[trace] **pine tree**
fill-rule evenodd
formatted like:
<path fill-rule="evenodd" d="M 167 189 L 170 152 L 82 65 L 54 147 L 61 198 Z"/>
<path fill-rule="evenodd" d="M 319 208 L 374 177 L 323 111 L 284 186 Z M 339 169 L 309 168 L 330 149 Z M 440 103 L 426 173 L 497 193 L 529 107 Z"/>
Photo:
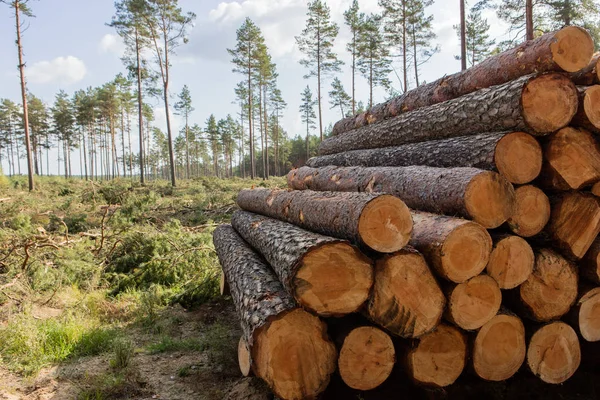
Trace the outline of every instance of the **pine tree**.
<path fill-rule="evenodd" d="M 7 158 L 9 177 L 20 173 L 20 154 L 18 148 L 19 139 L 17 131 L 19 115 L 19 110 L 17 105 L 9 99 L 3 99 L 0 103 L 0 130 L 3 134 L 2 137 L 4 145 L 7 150 Z M 16 168 L 15 165 L 15 154 L 16 156 Z"/>
<path fill-rule="evenodd" d="M 352 104 L 352 98 L 348 95 L 344 89 L 342 82 L 336 77 L 332 83 L 332 89 L 329 93 L 330 103 L 331 106 L 330 109 L 339 108 L 341 113 L 341 117 L 343 118 L 346 116 L 345 109 L 350 108 Z"/>
<path fill-rule="evenodd" d="M 281 113 L 287 106 L 287 104 L 282 97 L 281 90 L 275 87 L 271 91 L 271 95 L 270 99 L 273 109 L 273 118 L 272 129 L 274 148 L 274 156 L 275 174 L 280 177 L 280 142 L 282 130 L 280 128 L 280 123 Z"/>
<path fill-rule="evenodd" d="M 42 161 L 41 152 L 41 148 L 46 140 L 46 138 L 49 133 L 49 114 L 46 105 L 38 98 L 32 94 L 28 94 L 29 125 L 30 123 L 32 151 L 34 164 L 34 170 L 36 175 L 41 175 L 41 167 Z"/>
<path fill-rule="evenodd" d="M 408 92 L 408 61 L 407 54 L 408 50 L 407 11 L 407 4 L 409 0 L 378 0 L 378 4 L 383 9 L 382 17 L 386 42 L 389 49 L 396 49 L 397 53 L 389 52 L 394 57 L 401 57 L 402 61 L 402 93 Z"/>
<path fill-rule="evenodd" d="M 187 85 L 184 85 L 181 92 L 178 96 L 179 100 L 174 106 L 174 107 L 178 114 L 184 116 L 185 122 L 184 132 L 185 144 L 186 173 L 186 178 L 189 179 L 190 177 L 190 162 L 189 129 L 189 119 L 190 115 L 194 110 L 192 105 L 192 101 L 191 94 Z"/>
<path fill-rule="evenodd" d="M 72 140 L 74 133 L 74 126 L 75 122 L 72 104 L 67 95 L 62 89 L 56 96 L 54 105 L 51 110 L 52 118 L 53 132 L 62 143 L 65 178 L 71 177 L 70 158 L 70 153 L 73 145 Z"/>
<path fill-rule="evenodd" d="M 470 67 L 482 61 L 492 53 L 495 40 L 490 40 L 488 32 L 490 27 L 486 19 L 483 19 L 481 10 L 475 5 L 470 11 L 466 20 L 466 59 Z M 455 25 L 454 28 L 457 32 L 459 39 L 461 35 L 460 29 L 460 25 Z M 454 58 L 460 59 L 459 55 Z"/>
<path fill-rule="evenodd" d="M 310 130 L 316 128 L 315 123 L 316 115 L 314 111 L 314 107 L 317 103 L 317 101 L 313 100 L 312 93 L 308 85 L 302 93 L 302 102 L 299 109 L 301 114 L 301 119 L 304 124 L 306 124 L 306 161 L 310 156 Z"/>
<path fill-rule="evenodd" d="M 142 12 L 142 17 L 146 26 L 159 69 L 162 82 L 162 92 L 164 103 L 167 128 L 167 134 L 169 154 L 169 162 L 171 169 L 171 182 L 172 186 L 176 186 L 175 166 L 173 147 L 173 140 L 171 128 L 169 100 L 170 66 L 171 67 L 170 57 L 175 54 L 176 48 L 183 44 L 187 43 L 187 31 L 195 18 L 195 14 L 191 12 L 184 13 L 178 4 L 178 0 L 145 0 L 145 6 Z"/>
<path fill-rule="evenodd" d="M 384 39 L 381 29 L 381 17 L 377 15 L 372 14 L 362 18 L 363 22 L 359 38 L 358 53 L 358 68 L 361 74 L 367 79 L 369 86 L 369 108 L 373 107 L 373 91 L 375 87 L 379 86 L 387 89 L 391 84 L 388 78 L 389 73 L 391 72 L 389 55 L 389 51 Z"/>
<path fill-rule="evenodd" d="M 226 49 L 232 58 L 232 62 L 234 65 L 233 72 L 244 74 L 246 79 L 247 112 L 249 137 L 249 148 L 251 169 L 250 173 L 253 180 L 256 175 L 253 122 L 254 116 L 253 111 L 254 83 L 254 79 L 260 66 L 260 52 L 264 45 L 264 39 L 260 30 L 252 21 L 249 17 L 236 32 L 237 38 L 237 43 L 235 49 Z"/>
<path fill-rule="evenodd" d="M 210 142 L 213 164 L 213 169 L 214 175 L 218 177 L 219 173 L 218 167 L 220 154 L 220 134 L 218 125 L 215 117 L 212 113 L 206 123 L 206 130 L 208 141 Z"/>
<path fill-rule="evenodd" d="M 355 84 L 356 72 L 356 62 L 358 54 L 358 41 L 362 22 L 360 18 L 358 0 L 353 0 L 349 9 L 344 12 L 344 20 L 350 31 L 351 35 L 351 40 L 346 44 L 346 49 L 351 55 L 352 88 L 351 89 L 352 94 L 351 101 L 352 113 L 354 116 L 356 109 Z"/>
<path fill-rule="evenodd" d="M 319 124 L 320 140 L 323 141 L 322 98 L 321 92 L 323 79 L 326 74 L 340 71 L 340 66 L 344 64 L 337 57 L 333 50 L 334 41 L 337 37 L 339 30 L 337 24 L 331 21 L 330 10 L 326 3 L 321 0 L 315 0 L 308 3 L 308 8 L 306 26 L 301 35 L 295 38 L 300 50 L 306 57 L 300 61 L 301 65 L 309 69 L 309 73 L 304 77 L 307 79 L 311 77 L 317 77 L 317 99 L 319 114 Z"/>
<path fill-rule="evenodd" d="M 439 51 L 439 46 L 433 46 L 432 41 L 437 38 L 432 27 L 433 15 L 425 15 L 425 8 L 431 6 L 435 0 L 407 0 L 406 16 L 407 20 L 407 30 L 409 53 L 412 59 L 416 86 L 420 86 L 419 75 L 419 66 L 427 62 L 433 55 Z"/>

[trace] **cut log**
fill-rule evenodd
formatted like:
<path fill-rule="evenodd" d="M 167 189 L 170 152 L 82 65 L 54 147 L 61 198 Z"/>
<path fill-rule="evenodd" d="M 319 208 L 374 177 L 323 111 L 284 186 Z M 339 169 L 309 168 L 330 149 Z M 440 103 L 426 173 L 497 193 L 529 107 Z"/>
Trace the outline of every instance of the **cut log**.
<path fill-rule="evenodd" d="M 480 89 L 502 84 L 516 79 L 527 74 L 554 71 L 576 72 L 589 65 L 594 68 L 596 64 L 590 64 L 594 47 L 592 38 L 583 28 L 567 27 L 557 32 L 547 33 L 532 41 L 527 41 L 519 46 L 488 58 L 481 63 L 469 69 L 437 80 L 431 83 L 423 85 L 383 104 L 377 105 L 367 112 L 343 119 L 334 125 L 332 135 L 338 135 L 365 125 L 376 123 L 388 118 L 394 117 L 402 113 L 460 97 Z M 573 79 L 583 80 L 587 74 L 582 70 L 580 74 L 572 74 Z M 591 84 L 594 82 L 581 82 L 577 84 Z"/>
<path fill-rule="evenodd" d="M 600 341 L 600 288 L 581 284 L 579 290 L 579 295 L 574 307 L 570 310 L 568 320 L 583 339 L 589 342 L 596 342 Z"/>
<path fill-rule="evenodd" d="M 406 373 L 417 383 L 425 386 L 440 387 L 445 387 L 454 383 L 461 374 L 466 364 L 467 352 L 467 340 L 465 334 L 458 329 L 447 325 L 442 324 L 437 327 L 436 330 L 423 336 L 412 344 L 412 348 L 407 352 L 406 359 Z"/>
<path fill-rule="evenodd" d="M 294 300 L 285 290 L 275 275 L 259 255 L 246 244 L 230 225 L 221 225 L 213 232 L 213 240 L 220 263 L 230 285 L 232 298 L 250 351 L 251 365 L 256 375 L 265 381 L 278 396 L 287 399 L 314 398 L 327 387 L 331 374 L 335 371 L 337 354 L 334 344 L 328 339 L 325 324 L 316 317 L 298 308 Z"/>
<path fill-rule="evenodd" d="M 588 86 L 598 84 L 600 84 L 600 53 L 596 53 L 592 58 L 591 62 L 587 66 L 580 70 L 569 75 L 574 83 L 578 85 Z"/>
<path fill-rule="evenodd" d="M 367 315 L 374 322 L 396 335 L 407 338 L 415 338 L 433 330 L 440 323 L 446 300 L 438 284 L 421 254 L 410 248 L 406 248 L 392 255 L 388 255 L 377 261 L 375 267 L 375 281 L 370 299 L 367 305 Z"/>
<path fill-rule="evenodd" d="M 242 209 L 288 222 L 308 230 L 362 244 L 376 251 L 387 253 L 398 251 L 408 243 L 412 230 L 412 222 L 409 209 L 399 198 L 390 195 L 358 193 L 296 191 L 261 189 L 239 191 L 237 202 Z"/>
<path fill-rule="evenodd" d="M 576 113 L 578 106 L 577 89 L 568 77 L 558 74 L 549 74 L 536 77 L 527 76 L 505 84 L 488 88 L 442 103 L 405 113 L 395 118 L 389 119 L 377 124 L 367 126 L 324 140 L 319 147 L 319 154 L 324 155 L 353 150 L 394 146 L 431 140 L 474 135 L 484 132 L 515 131 L 523 131 L 540 135 L 548 134 L 566 126 Z"/>
<path fill-rule="evenodd" d="M 461 284 L 448 284 L 444 286 L 444 291 L 448 300 L 448 306 L 444 315 L 447 320 L 466 331 L 479 329 L 498 313 L 502 300 L 502 295 L 499 287 L 495 280 L 487 275 L 478 275 Z"/>
<path fill-rule="evenodd" d="M 354 166 L 372 167 L 389 166 L 426 166 L 446 168 L 459 167 L 473 167 L 481 169 L 497 171 L 511 183 L 522 184 L 530 182 L 539 175 L 542 165 L 542 150 L 537 140 L 532 136 L 523 132 L 514 132 L 510 133 L 489 133 L 472 136 L 464 136 L 454 138 L 407 144 L 399 146 L 373 149 L 357 150 L 310 158 L 305 165 L 315 168 L 332 165 L 345 167 Z"/>
<path fill-rule="evenodd" d="M 592 194 L 596 196 L 596 197 L 600 197 L 600 181 L 598 182 L 597 182 L 592 186 L 590 190 Z"/>
<path fill-rule="evenodd" d="M 345 338 L 340 351 L 338 362 L 339 372 L 342 379 L 349 387 L 360 390 L 370 390 L 375 388 L 382 384 L 391 374 L 395 361 L 395 352 L 394 345 L 389 335 L 377 328 L 372 326 L 364 326 L 353 329 Z"/>
<path fill-rule="evenodd" d="M 533 270 L 535 259 L 533 251 L 530 245 L 522 237 L 506 235 L 494 238 L 494 245 L 486 268 L 487 274 L 493 278 L 497 283 L 500 289 L 513 289 L 520 285 L 528 279 Z"/>
<path fill-rule="evenodd" d="M 238 343 L 238 362 L 240 370 L 243 376 L 246 377 L 250 376 L 252 372 L 251 367 L 251 357 L 250 352 L 247 341 L 242 334 Z"/>
<path fill-rule="evenodd" d="M 571 192 L 556 196 L 551 199 L 551 217 L 547 229 L 549 235 L 554 246 L 558 247 L 568 258 L 580 259 L 584 256 L 597 236 L 600 232 L 600 199 L 590 194 L 578 192 Z"/>
<path fill-rule="evenodd" d="M 362 192 L 387 193 L 398 197 L 404 201 L 409 208 L 440 214 L 456 215 L 471 219 L 487 228 L 496 228 L 506 221 L 514 212 L 515 198 L 514 189 L 510 183 L 497 173 L 473 168 L 457 168 L 447 169 L 421 166 L 403 167 L 340 167 L 331 166 L 322 168 L 314 168 L 304 167 L 290 171 L 288 175 L 288 184 L 291 188 L 301 190 L 307 189 L 321 191 Z"/>
<path fill-rule="evenodd" d="M 514 233 L 523 237 L 529 237 L 534 236 L 541 232 L 546 226 L 550 218 L 551 210 L 550 202 L 546 194 L 538 188 L 532 185 L 525 185 L 515 189 L 515 212 L 507 221 L 509 229 Z"/>
<path fill-rule="evenodd" d="M 594 183 L 600 180 L 600 146 L 596 141 L 592 134 L 585 130 L 567 127 L 550 136 L 544 145 L 544 162 L 540 176 L 540 187 L 551 190 L 577 190 Z"/>
<path fill-rule="evenodd" d="M 544 382 L 552 384 L 557 384 L 562 383 L 569 379 L 577 370 L 581 361 L 581 354 L 579 342 L 576 332 L 568 325 L 562 322 L 554 322 L 544 326 L 535 332 L 531 338 L 527 353 L 527 362 L 531 371 Z"/>
<path fill-rule="evenodd" d="M 583 86 L 578 87 L 579 95 L 579 108 L 571 123 L 572 126 L 580 127 L 596 134 L 600 133 L 600 85 L 593 85 L 595 86 L 581 87 Z"/>
<path fill-rule="evenodd" d="M 283 285 L 302 306 L 311 311 L 324 316 L 342 315 L 357 311 L 368 297 L 373 281 L 372 262 L 347 242 L 307 231 L 288 223 L 244 211 L 236 211 L 232 217 L 232 225 L 244 240 L 259 252 L 273 268 Z"/>
<path fill-rule="evenodd" d="M 230 295 L 230 291 L 229 286 L 226 279 L 225 275 L 223 271 L 221 271 L 220 278 L 220 292 L 221 296 L 228 296 Z"/>
<path fill-rule="evenodd" d="M 457 283 L 462 283 L 475 276 L 480 274 L 488 263 L 492 247 L 492 240 L 489 234 L 482 226 L 472 222 L 457 218 L 442 216 L 421 212 L 413 212 L 413 237 L 409 243 L 424 255 L 437 274 L 447 280 Z"/>
<path fill-rule="evenodd" d="M 533 272 L 525 282 L 507 295 L 516 309 L 523 311 L 519 314 L 537 322 L 544 322 L 559 318 L 566 314 L 573 305 L 577 297 L 578 279 L 577 269 L 574 264 L 570 262 L 552 250 L 548 249 L 541 249 L 536 252 Z"/>
<path fill-rule="evenodd" d="M 525 329 L 521 319 L 516 316 L 503 312 L 494 317 L 482 327 L 476 335 L 473 343 L 472 356 L 473 370 L 477 376 L 488 381 L 500 381 L 508 379 L 516 373 L 524 362 L 526 354 Z"/>
<path fill-rule="evenodd" d="M 600 284 L 600 239 L 596 238 L 583 258 L 579 265 L 579 269 L 581 276 L 586 279 L 595 284 Z"/>

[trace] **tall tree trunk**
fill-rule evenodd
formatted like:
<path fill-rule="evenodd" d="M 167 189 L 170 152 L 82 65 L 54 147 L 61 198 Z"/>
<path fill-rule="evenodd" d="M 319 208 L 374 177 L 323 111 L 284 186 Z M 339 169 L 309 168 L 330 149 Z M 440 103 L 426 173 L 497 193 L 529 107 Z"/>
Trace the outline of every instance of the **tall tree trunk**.
<path fill-rule="evenodd" d="M 26 92 L 26 85 L 24 71 L 23 53 L 21 39 L 20 8 L 20 0 L 15 0 L 14 5 L 15 9 L 16 27 L 19 67 L 21 91 L 23 106 L 23 120 L 25 139 L 25 148 L 27 156 L 28 178 L 29 190 L 32 191 L 35 189 L 32 157 L 31 150 L 29 126 L 28 111 Z"/>
<path fill-rule="evenodd" d="M 127 173 L 126 174 L 127 168 L 125 150 L 125 111 L 122 107 L 121 112 L 121 133 L 122 151 L 122 155 L 123 177 L 126 177 Z"/>
<path fill-rule="evenodd" d="M 128 163 L 129 177 L 132 178 L 132 154 L 131 133 L 131 116 L 129 110 L 127 113 L 127 126 L 128 148 Z"/>
<path fill-rule="evenodd" d="M 265 84 L 263 92 L 264 102 L 264 120 L 265 142 L 265 155 L 264 153 L 266 168 L 266 172 L 265 174 L 267 179 L 269 179 L 269 166 L 268 143 L 268 114 L 267 110 L 268 106 L 267 99 L 267 88 Z"/>
<path fill-rule="evenodd" d="M 252 55 L 248 54 L 248 93 L 248 119 L 249 139 L 251 171 L 251 178 L 254 179 L 256 175 L 256 171 L 254 153 L 254 143 L 253 128 L 252 124 L 253 116 L 252 90 L 252 77 L 251 56 Z M 250 40 L 248 43 L 248 48 L 252 47 Z"/>
<path fill-rule="evenodd" d="M 532 40 L 534 39 L 533 18 L 533 1 L 531 0 L 526 0 L 526 40 Z"/>
<path fill-rule="evenodd" d="M 83 154 L 84 162 L 83 160 L 84 168 L 84 172 L 86 182 L 89 179 L 88 174 L 88 169 L 87 152 L 85 130 L 82 129 L 82 138 Z"/>
<path fill-rule="evenodd" d="M 139 34 L 136 26 L 135 31 L 136 61 L 136 69 L 138 92 L 138 114 L 139 136 L 139 154 L 140 176 L 140 181 L 142 185 L 145 183 L 144 164 L 143 118 L 142 86 L 141 63 L 140 57 L 141 47 L 139 41 Z"/>
<path fill-rule="evenodd" d="M 190 179 L 190 161 L 189 140 L 189 132 L 188 117 L 188 113 L 186 110 L 185 119 L 185 133 L 186 155 L 186 179 Z"/>
<path fill-rule="evenodd" d="M 353 30 L 353 40 L 352 63 L 351 69 L 352 73 L 352 115 L 356 114 L 355 89 L 355 81 L 356 59 L 356 43 L 357 29 L 356 26 Z"/>
<path fill-rule="evenodd" d="M 461 55 L 461 70 L 464 71 L 467 69 L 466 42 L 466 32 L 465 9 L 465 0 L 460 0 L 460 25 Z M 526 1 L 532 1 L 528 0 Z"/>
<path fill-rule="evenodd" d="M 417 52 L 416 29 L 413 24 L 412 36 L 413 34 L 413 61 L 414 65 L 415 79 L 416 87 L 419 87 L 419 83 L 418 66 L 418 61 Z"/>
<path fill-rule="evenodd" d="M 407 44 L 406 35 L 406 3 L 404 0 L 402 3 L 403 12 L 402 25 L 403 25 L 402 30 L 403 30 L 402 35 L 403 62 L 403 75 L 404 83 L 403 85 L 405 94 L 408 90 L 407 73 L 407 55 L 406 42 Z"/>
<path fill-rule="evenodd" d="M 266 179 L 266 167 L 265 146 L 265 140 L 266 132 L 264 132 L 263 117 L 263 104 L 262 95 L 263 91 L 262 87 L 262 83 L 258 88 L 259 110 L 259 122 L 261 138 L 261 160 L 263 168 L 262 172 L 262 176 L 263 180 Z"/>

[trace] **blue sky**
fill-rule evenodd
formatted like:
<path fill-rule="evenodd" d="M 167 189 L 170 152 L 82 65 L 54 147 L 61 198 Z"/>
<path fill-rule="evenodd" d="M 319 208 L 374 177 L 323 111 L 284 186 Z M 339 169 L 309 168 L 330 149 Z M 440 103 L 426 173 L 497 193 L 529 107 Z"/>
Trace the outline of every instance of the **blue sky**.
<path fill-rule="evenodd" d="M 178 49 L 178 55 L 173 58 L 171 96 L 173 98 L 185 83 L 190 87 L 195 109 L 191 120 L 202 125 L 211 113 L 220 118 L 237 112 L 233 89 L 242 77 L 231 72 L 230 58 L 226 49 L 235 46 L 235 31 L 247 16 L 253 19 L 261 28 L 280 75 L 279 85 L 288 104 L 282 124 L 292 137 L 303 132 L 298 111 L 301 92 L 308 83 L 316 93 L 316 80 L 302 80 L 305 70 L 297 63 L 301 56 L 293 38 L 304 28 L 307 0 L 262 0 L 228 1 L 206 0 L 179 0 L 183 9 L 197 13 L 195 25 L 190 34 L 190 42 Z M 23 37 L 29 90 L 50 105 L 59 89 L 63 89 L 70 94 L 79 89 L 103 84 L 124 70 L 120 58 L 124 47 L 112 28 L 106 26 L 115 11 L 111 0 L 41 0 L 30 2 L 36 18 L 26 20 L 29 25 Z M 458 21 L 458 0 L 438 0 L 429 10 L 434 16 L 434 28 L 441 51 L 421 68 L 421 78 L 430 81 L 460 69 L 460 63 L 453 58 L 459 51 L 457 37 L 452 27 Z M 20 101 L 13 16 L 6 5 L 0 3 L 0 97 Z M 340 26 L 340 33 L 335 47 L 340 58 L 346 62 L 350 59 L 344 49 L 350 35 L 343 23 L 343 14 L 352 0 L 329 0 L 333 18 Z M 502 37 L 507 27 L 496 19 L 492 10 L 485 13 L 490 24 L 492 37 Z M 339 111 L 330 109 L 324 97 L 324 124 L 335 123 L 340 117 Z M 157 126 L 165 130 L 165 112 L 158 100 L 153 100 Z M 357 78 L 357 98 L 367 102 L 368 94 L 366 80 Z M 378 12 L 377 0 L 358 0 L 363 12 Z M 351 79 L 348 62 L 339 76 L 349 92 Z M 384 92 L 377 91 L 375 97 L 376 103 L 384 99 Z M 330 78 L 324 85 L 324 93 L 329 92 Z M 175 116 L 176 132 L 181 121 Z M 399 82 L 392 77 L 395 86 L 399 87 Z M 78 161 L 74 167 L 78 174 Z"/>

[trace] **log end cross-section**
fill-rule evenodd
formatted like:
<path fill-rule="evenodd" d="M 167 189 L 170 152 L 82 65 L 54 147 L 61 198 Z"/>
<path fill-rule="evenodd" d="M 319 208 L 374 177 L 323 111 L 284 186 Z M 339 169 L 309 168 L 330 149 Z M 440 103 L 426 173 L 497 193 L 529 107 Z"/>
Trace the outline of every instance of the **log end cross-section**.
<path fill-rule="evenodd" d="M 535 132 L 542 134 L 547 134 L 555 131 L 567 125 L 577 112 L 579 99 L 576 88 L 572 81 L 568 77 L 558 74 L 547 74 L 530 80 L 524 87 L 521 99 L 523 110 L 523 117 L 531 129 Z"/>
<path fill-rule="evenodd" d="M 240 370 L 243 376 L 246 377 L 250 376 L 252 371 L 251 369 L 252 363 L 251 359 L 251 355 L 248 344 L 244 336 L 242 335 L 238 343 L 238 362 Z"/>
<path fill-rule="evenodd" d="M 502 137 L 498 142 L 495 149 L 494 161 L 499 173 L 512 183 L 517 184 L 523 184 L 528 183 L 535 179 L 540 173 L 543 159 L 542 149 L 538 141 L 532 136 L 523 132 L 513 132 Z"/>
<path fill-rule="evenodd" d="M 544 229 L 550 219 L 551 211 L 551 206 L 547 195 L 540 189 L 532 185 L 527 185 L 519 187 L 515 191 L 515 212 L 507 221 L 509 229 L 516 234 L 523 237 L 530 237 L 538 234 Z"/>
<path fill-rule="evenodd" d="M 496 315 L 500 308 L 502 300 L 502 295 L 499 287 L 496 281 L 488 275 L 479 275 L 463 283 L 456 285 L 449 291 L 448 302 L 448 307 L 446 313 L 447 319 L 459 327 L 465 330 L 475 330 L 480 328 L 492 318 Z"/>
<path fill-rule="evenodd" d="M 526 353 L 525 330 L 523 323 L 518 317 L 502 313 L 494 317 L 480 329 L 476 336 L 473 344 L 472 355 L 473 368 L 476 375 L 485 380 L 490 381 L 500 381 L 508 379 L 516 373 L 524 362 Z"/>
<path fill-rule="evenodd" d="M 363 209 L 359 218 L 358 229 L 358 233 L 361 241 L 366 245 L 372 249 L 384 253 L 389 253 L 397 251 L 404 247 L 409 241 L 413 226 L 410 211 L 404 202 L 398 198 L 390 195 L 381 195 L 370 201 Z"/>
<path fill-rule="evenodd" d="M 486 269 L 488 275 L 495 279 L 501 289 L 513 289 L 525 282 L 531 274 L 533 269 L 535 259 L 533 251 L 531 247 L 524 238 L 516 236 L 504 236 L 496 240 Z"/>
<path fill-rule="evenodd" d="M 418 337 L 434 329 L 440 322 L 445 305 L 445 298 L 438 284 L 422 256 L 417 251 L 406 249 L 377 261 L 375 268 L 375 281 L 367 311 L 369 318 L 392 333 L 402 337 L 411 338 Z"/>
<path fill-rule="evenodd" d="M 512 184 L 500 175 L 493 172 L 487 171 L 479 174 L 474 177 L 467 186 L 464 197 L 465 206 L 474 221 L 488 228 L 495 228 L 503 224 L 509 218 L 513 215 L 515 203 L 515 193 Z"/>
<path fill-rule="evenodd" d="M 339 372 L 342 379 L 349 387 L 360 390 L 370 390 L 379 386 L 388 378 L 392 371 L 395 361 L 395 352 L 394 345 L 389 335 L 376 327 L 368 326 L 362 326 L 351 331 L 344 340 L 338 359 Z"/>
<path fill-rule="evenodd" d="M 253 350 L 253 361 L 256 374 L 267 382 L 276 394 L 285 399 L 297 399 L 314 398 L 326 388 L 329 382 L 329 376 L 335 371 L 336 365 L 337 352 L 333 343 L 327 339 L 326 325 L 319 318 L 297 308 L 285 314 L 270 322 L 267 326 L 261 328 L 256 338 Z"/>
<path fill-rule="evenodd" d="M 577 320 L 580 334 L 587 342 L 596 342 L 600 341 L 600 286 L 587 291 L 577 302 L 578 311 Z"/>
<path fill-rule="evenodd" d="M 408 352 L 406 360 L 406 370 L 410 377 L 417 383 L 424 386 L 441 387 L 445 387 L 454 383 L 461 374 L 466 364 L 467 348 L 467 340 L 465 334 L 455 327 L 441 324 L 435 331 L 423 336 L 413 348 Z"/>
<path fill-rule="evenodd" d="M 530 341 L 527 353 L 527 363 L 532 372 L 544 382 L 552 384 L 559 384 L 564 382 L 570 378 L 577 370 L 581 361 L 581 352 L 578 337 L 573 328 L 562 322 L 555 322 L 544 326 L 535 332 Z"/>
<path fill-rule="evenodd" d="M 580 70 L 587 66 L 593 56 L 594 48 L 594 44 L 590 35 L 585 29 L 574 26 L 568 26 L 554 33 L 554 42 L 550 45 L 551 49 L 553 61 L 563 70 L 567 72 L 575 72 Z"/>

